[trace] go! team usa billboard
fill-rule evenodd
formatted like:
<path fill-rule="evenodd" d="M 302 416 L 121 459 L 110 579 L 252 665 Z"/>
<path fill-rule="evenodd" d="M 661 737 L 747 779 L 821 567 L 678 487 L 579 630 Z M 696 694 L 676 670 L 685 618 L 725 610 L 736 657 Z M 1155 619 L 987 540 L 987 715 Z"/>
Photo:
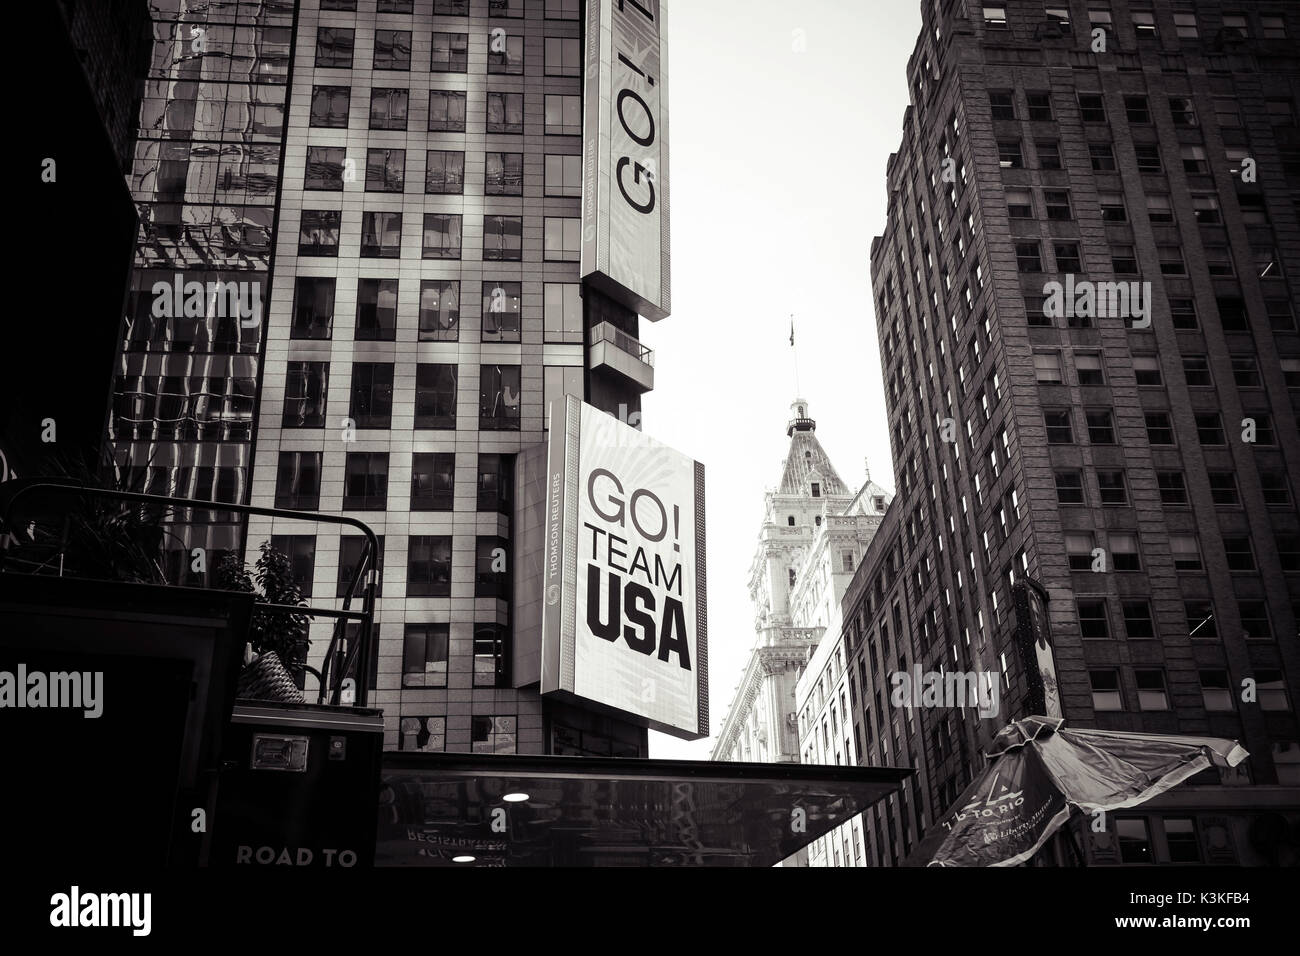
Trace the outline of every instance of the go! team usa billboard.
<path fill-rule="evenodd" d="M 668 81 L 664 0 L 588 0 L 586 29 L 581 274 L 590 284 L 653 322 L 665 318 L 671 311 L 668 155 Z"/>
<path fill-rule="evenodd" d="M 643 725 L 687 740 L 708 736 L 704 466 L 570 395 L 551 406 L 546 496 L 541 691 L 594 703 Z"/>

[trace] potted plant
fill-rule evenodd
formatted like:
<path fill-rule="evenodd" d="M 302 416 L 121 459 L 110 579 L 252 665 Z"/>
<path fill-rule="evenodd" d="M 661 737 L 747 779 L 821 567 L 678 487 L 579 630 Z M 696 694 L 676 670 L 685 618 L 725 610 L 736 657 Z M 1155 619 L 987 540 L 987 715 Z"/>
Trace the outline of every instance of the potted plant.
<path fill-rule="evenodd" d="M 307 651 L 310 645 L 308 615 L 285 611 L 260 609 L 256 604 L 268 604 L 307 607 L 293 576 L 289 558 L 264 541 L 257 561 L 252 571 L 235 555 L 226 555 L 216 568 L 220 588 L 254 594 L 257 600 L 251 621 L 246 662 L 238 683 L 238 697 L 257 699 L 269 699 L 295 703 L 303 703 L 304 697 L 301 687 L 306 670 Z"/>

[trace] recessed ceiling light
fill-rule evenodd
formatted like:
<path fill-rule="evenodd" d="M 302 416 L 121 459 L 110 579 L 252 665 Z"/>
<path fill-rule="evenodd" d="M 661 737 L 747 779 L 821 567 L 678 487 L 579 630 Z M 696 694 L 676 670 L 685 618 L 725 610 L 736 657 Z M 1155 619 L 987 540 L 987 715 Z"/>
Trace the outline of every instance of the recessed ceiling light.
<path fill-rule="evenodd" d="M 475 861 L 476 857 L 472 855 L 462 855 L 453 857 L 453 863 L 471 863 Z"/>
<path fill-rule="evenodd" d="M 521 792 L 513 792 L 506 794 L 502 797 L 503 801 L 510 803 L 515 803 L 524 802 L 531 798 L 529 794 Z"/>

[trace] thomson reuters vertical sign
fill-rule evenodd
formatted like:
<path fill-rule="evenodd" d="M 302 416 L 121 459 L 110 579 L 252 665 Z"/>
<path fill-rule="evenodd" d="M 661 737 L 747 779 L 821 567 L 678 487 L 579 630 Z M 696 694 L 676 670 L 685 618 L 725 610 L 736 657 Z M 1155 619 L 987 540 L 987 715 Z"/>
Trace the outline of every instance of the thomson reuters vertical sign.
<path fill-rule="evenodd" d="M 670 313 L 668 137 L 667 105 L 668 89 L 664 0 L 588 0 L 585 55 L 583 228 L 581 262 L 582 276 L 601 291 L 655 322 Z"/>
<path fill-rule="evenodd" d="M 686 739 L 699 739 L 708 735 L 707 678 L 707 632 L 703 465 L 569 395 L 552 405 L 546 503 L 541 693 L 564 695 L 603 706 L 642 725 Z"/>

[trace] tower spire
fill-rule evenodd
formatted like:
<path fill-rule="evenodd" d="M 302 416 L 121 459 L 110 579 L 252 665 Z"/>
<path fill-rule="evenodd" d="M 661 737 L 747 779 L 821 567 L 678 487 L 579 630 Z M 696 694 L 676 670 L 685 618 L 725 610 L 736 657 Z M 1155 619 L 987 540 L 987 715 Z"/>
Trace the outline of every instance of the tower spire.
<path fill-rule="evenodd" d="M 802 394 L 799 382 L 799 373 L 797 355 L 797 349 L 795 340 L 794 317 L 791 313 L 790 320 L 790 343 L 792 350 L 792 355 L 796 387 L 795 392 L 796 395 Z"/>

